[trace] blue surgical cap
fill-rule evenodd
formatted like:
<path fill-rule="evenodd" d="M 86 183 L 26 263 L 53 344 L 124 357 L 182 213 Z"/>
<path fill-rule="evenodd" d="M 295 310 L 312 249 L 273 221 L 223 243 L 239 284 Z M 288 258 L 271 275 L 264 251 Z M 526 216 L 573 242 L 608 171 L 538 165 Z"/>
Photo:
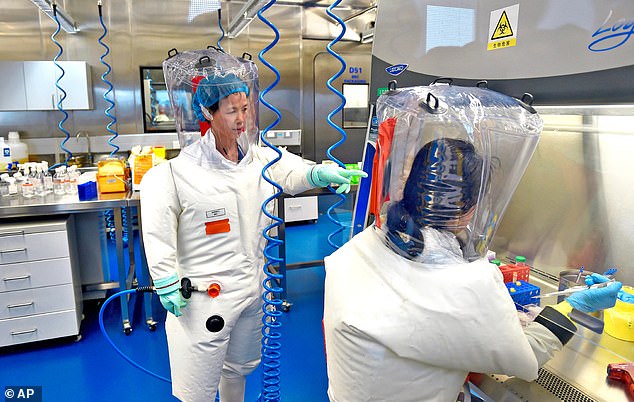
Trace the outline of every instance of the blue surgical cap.
<path fill-rule="evenodd" d="M 217 103 L 222 99 L 233 93 L 243 92 L 249 95 L 249 87 L 233 73 L 229 73 L 223 76 L 222 75 L 206 77 L 199 82 L 195 93 L 192 100 L 192 108 L 199 121 L 206 121 L 205 117 L 200 109 L 200 105 L 208 108 Z"/>

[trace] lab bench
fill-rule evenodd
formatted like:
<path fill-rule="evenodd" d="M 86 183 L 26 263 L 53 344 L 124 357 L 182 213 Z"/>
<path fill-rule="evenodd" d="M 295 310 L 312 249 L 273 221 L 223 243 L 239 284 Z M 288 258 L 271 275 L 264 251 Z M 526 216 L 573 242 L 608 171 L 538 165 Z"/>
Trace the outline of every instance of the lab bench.
<path fill-rule="evenodd" d="M 142 267 L 135 267 L 134 248 L 134 232 L 131 219 L 127 219 L 126 227 L 129 238 L 129 261 L 126 265 L 124 250 L 124 213 L 130 218 L 132 207 L 138 206 L 138 198 L 134 199 L 131 193 L 99 194 L 98 200 L 80 201 L 76 194 L 36 196 L 31 198 L 13 196 L 0 198 L 0 225 L 17 225 L 68 217 L 73 221 L 72 230 L 77 252 L 72 262 L 75 277 L 73 285 L 81 284 L 80 300 L 103 297 L 108 289 L 130 289 L 136 280 L 141 285 L 149 285 L 149 276 L 142 256 Z M 113 210 L 117 276 L 117 281 L 110 279 L 108 254 L 103 217 L 103 211 Z M 129 312 L 129 297 L 120 297 L 123 330 L 127 335 L 132 331 Z M 152 330 L 156 324 L 152 317 L 151 300 L 149 295 L 144 299 L 146 323 Z M 45 243 L 39 245 L 45 248 Z"/>

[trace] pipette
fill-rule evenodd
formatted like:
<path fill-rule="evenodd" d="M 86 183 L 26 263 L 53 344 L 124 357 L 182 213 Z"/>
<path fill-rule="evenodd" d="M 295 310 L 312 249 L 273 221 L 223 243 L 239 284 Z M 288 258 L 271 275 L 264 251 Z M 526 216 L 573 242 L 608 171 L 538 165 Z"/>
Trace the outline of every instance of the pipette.
<path fill-rule="evenodd" d="M 588 286 L 583 285 L 575 286 L 559 291 L 544 294 L 535 296 L 532 296 L 536 298 L 541 298 L 557 296 L 567 296 L 582 290 L 607 287 L 607 286 L 615 281 L 613 278 L 612 280 L 605 282 Z"/>

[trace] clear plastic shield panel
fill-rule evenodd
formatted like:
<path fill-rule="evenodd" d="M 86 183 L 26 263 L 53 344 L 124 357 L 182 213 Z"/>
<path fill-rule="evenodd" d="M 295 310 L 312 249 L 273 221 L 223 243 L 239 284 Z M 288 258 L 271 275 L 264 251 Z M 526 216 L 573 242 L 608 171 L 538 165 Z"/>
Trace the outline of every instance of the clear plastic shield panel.
<path fill-rule="evenodd" d="M 541 118 L 530 106 L 516 99 L 484 88 L 439 84 L 430 86 L 405 88 L 386 92 L 377 101 L 377 114 L 380 124 L 376 172 L 377 186 L 374 192 L 379 209 L 376 224 L 382 231 L 389 246 L 404 257 L 416 260 L 425 251 L 426 243 L 443 242 L 444 236 L 455 237 L 460 248 L 451 252 L 466 261 L 472 261 L 485 255 L 495 231 L 536 147 L 542 127 Z"/>
<path fill-rule="evenodd" d="M 257 66 L 250 60 L 233 56 L 212 48 L 200 50 L 188 51 L 174 54 L 163 62 L 163 70 L 171 104 L 174 111 L 178 136 L 181 149 L 197 140 L 208 131 L 213 112 L 218 108 L 220 101 L 232 95 L 246 97 L 249 105 L 248 116 L 244 125 L 237 128 L 238 142 L 244 149 L 248 149 L 248 145 L 257 143 L 258 128 L 258 77 Z"/>

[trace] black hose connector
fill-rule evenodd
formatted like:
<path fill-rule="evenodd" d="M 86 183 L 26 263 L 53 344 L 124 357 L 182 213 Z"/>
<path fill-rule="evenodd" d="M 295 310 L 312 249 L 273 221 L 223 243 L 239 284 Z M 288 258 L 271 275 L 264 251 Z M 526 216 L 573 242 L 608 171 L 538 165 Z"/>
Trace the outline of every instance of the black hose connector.
<path fill-rule="evenodd" d="M 180 290 L 181 294 L 184 299 L 189 299 L 191 296 L 193 291 L 195 290 L 191 283 L 191 280 L 188 278 L 182 278 L 181 281 L 181 286 Z"/>

